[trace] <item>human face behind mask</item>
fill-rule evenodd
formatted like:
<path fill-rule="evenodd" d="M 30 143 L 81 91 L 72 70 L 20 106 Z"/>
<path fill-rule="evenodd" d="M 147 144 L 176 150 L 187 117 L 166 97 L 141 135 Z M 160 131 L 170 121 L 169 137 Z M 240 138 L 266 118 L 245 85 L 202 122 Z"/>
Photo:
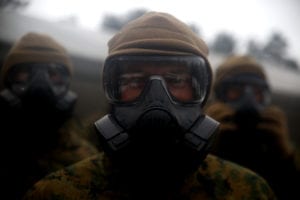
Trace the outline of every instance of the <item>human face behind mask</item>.
<path fill-rule="evenodd" d="M 50 113 L 60 112 L 60 116 L 63 113 L 67 115 L 72 112 L 74 106 L 77 98 L 76 94 L 69 90 L 70 80 L 71 79 L 69 71 L 64 65 L 57 63 L 21 63 L 23 64 L 14 65 L 8 72 L 5 81 L 5 85 L 6 89 L 1 93 L 1 96 L 12 109 L 22 110 L 26 113 L 28 110 L 32 113 L 36 113 L 37 117 L 39 115 L 47 116 Z"/>
<path fill-rule="evenodd" d="M 138 103 L 142 101 L 142 98 L 146 96 L 145 91 L 146 88 L 150 87 L 152 80 L 157 79 L 162 82 L 166 89 L 167 94 L 173 103 L 187 104 L 194 103 L 202 103 L 207 92 L 208 80 L 205 63 L 201 58 L 189 57 L 173 57 L 155 56 L 146 58 L 142 56 L 127 56 L 114 59 L 112 59 L 105 70 L 104 83 L 105 89 L 109 100 L 113 103 L 120 104 L 127 104 Z"/>
<path fill-rule="evenodd" d="M 147 81 L 150 77 L 157 76 L 161 77 L 164 81 L 169 91 L 172 96 L 180 101 L 185 102 L 191 101 L 193 97 L 192 82 L 192 78 L 188 70 L 185 66 L 177 66 L 165 65 L 161 67 L 154 66 L 145 64 L 142 66 L 129 66 L 124 74 L 120 78 L 121 101 L 128 102 L 138 98 L 142 92 L 145 86 Z"/>
<path fill-rule="evenodd" d="M 14 67 L 9 71 L 6 83 L 13 93 L 20 97 L 21 97 L 33 90 L 36 90 L 38 94 L 36 95 L 41 95 L 47 91 L 57 98 L 63 95 L 67 92 L 70 80 L 70 76 L 66 68 L 62 65 L 54 63 L 23 63 L 25 64 L 20 64 Z"/>
<path fill-rule="evenodd" d="M 247 84 L 243 85 L 233 85 L 228 88 L 226 92 L 226 97 L 228 100 L 229 101 L 235 101 L 239 99 L 246 93 L 251 93 L 255 102 L 259 103 L 263 103 L 264 97 L 264 92 L 259 86 L 251 84 Z"/>
<path fill-rule="evenodd" d="M 223 80 L 219 85 L 216 91 L 219 99 L 225 102 L 235 109 L 238 110 L 244 108 L 242 107 L 247 107 L 251 106 L 258 111 L 265 107 L 265 106 L 269 105 L 270 101 L 270 90 L 268 85 L 266 81 L 258 76 L 250 73 L 242 73 L 244 74 L 239 74 L 227 79 Z"/>

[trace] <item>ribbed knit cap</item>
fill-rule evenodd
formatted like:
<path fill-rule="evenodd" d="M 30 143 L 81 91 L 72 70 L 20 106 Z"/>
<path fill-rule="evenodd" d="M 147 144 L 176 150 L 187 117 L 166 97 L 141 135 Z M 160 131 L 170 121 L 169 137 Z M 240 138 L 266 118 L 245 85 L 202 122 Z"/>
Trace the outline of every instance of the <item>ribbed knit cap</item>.
<path fill-rule="evenodd" d="M 188 26 L 171 15 L 166 13 L 156 12 L 149 12 L 130 22 L 121 29 L 108 43 L 109 49 L 109 58 L 118 55 L 169 55 L 173 56 L 180 55 L 194 55 L 203 57 L 207 62 L 208 50 L 206 45 Z"/>
<path fill-rule="evenodd" d="M 266 80 L 266 75 L 264 70 L 262 66 L 253 58 L 249 56 L 245 55 L 232 55 L 227 58 L 222 64 L 220 64 L 216 71 L 215 78 L 214 87 L 217 87 L 223 80 L 236 75 L 243 73 L 250 73 L 255 74 L 259 76 L 263 79 Z"/>
<path fill-rule="evenodd" d="M 59 63 L 65 65 L 72 75 L 72 66 L 71 61 L 64 47 L 62 46 L 56 41 L 48 35 L 40 34 L 30 32 L 19 39 L 10 50 L 4 62 L 3 66 L 1 70 L 1 80 L 3 81 L 9 69 L 17 64 L 26 63 L 47 63 L 52 62 Z"/>

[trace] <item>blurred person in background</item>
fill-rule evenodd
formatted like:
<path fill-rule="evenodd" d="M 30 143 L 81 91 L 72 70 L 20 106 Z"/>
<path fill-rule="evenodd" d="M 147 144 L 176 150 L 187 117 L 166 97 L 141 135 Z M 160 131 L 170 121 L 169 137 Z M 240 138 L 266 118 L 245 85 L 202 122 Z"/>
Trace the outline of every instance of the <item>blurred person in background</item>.
<path fill-rule="evenodd" d="M 157 12 L 149 12 L 124 26 L 108 43 L 109 54 L 105 61 L 102 75 L 104 88 L 111 107 L 110 113 L 96 121 L 95 127 L 104 151 L 94 156 L 51 174 L 38 182 L 27 193 L 25 199 L 65 199 L 198 199 L 275 199 L 274 195 L 266 181 L 252 171 L 232 163 L 207 154 L 219 123 L 200 112 L 206 102 L 210 89 L 212 73 L 208 59 L 208 49 L 205 43 L 185 24 L 169 14 Z"/>
<path fill-rule="evenodd" d="M 20 199 L 24 192 L 38 180 L 50 172 L 55 171 L 63 167 L 83 159 L 96 153 L 96 148 L 80 137 L 82 129 L 78 120 L 73 115 L 73 110 L 76 103 L 77 95 L 70 90 L 70 83 L 72 75 L 72 63 L 64 47 L 48 35 L 33 32 L 26 34 L 17 41 L 10 50 L 1 69 L 1 75 L 0 110 L 1 138 L 0 142 L 1 166 L 1 180 L 5 187 L 1 187 L 10 199 Z"/>
<path fill-rule="evenodd" d="M 221 123 L 213 149 L 214 154 L 228 160 L 233 161 L 249 168 L 261 175 L 269 182 L 275 193 L 281 199 L 295 199 L 299 199 L 299 195 L 300 173 L 299 167 L 296 162 L 296 151 L 291 141 L 287 124 L 287 119 L 284 112 L 277 106 L 272 104 L 271 99 L 271 91 L 266 74 L 262 66 L 252 57 L 245 55 L 232 55 L 226 59 L 216 70 L 213 88 L 214 96 L 212 103 L 206 107 L 205 113 Z"/>

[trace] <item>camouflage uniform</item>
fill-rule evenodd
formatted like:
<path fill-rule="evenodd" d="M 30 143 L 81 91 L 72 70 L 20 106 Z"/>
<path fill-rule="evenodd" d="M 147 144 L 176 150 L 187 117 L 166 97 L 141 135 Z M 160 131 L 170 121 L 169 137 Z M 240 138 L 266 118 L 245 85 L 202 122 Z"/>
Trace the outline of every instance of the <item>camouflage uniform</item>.
<path fill-rule="evenodd" d="M 49 173 L 60 169 L 71 164 L 79 161 L 92 155 L 97 153 L 97 149 L 87 141 L 80 137 L 81 128 L 78 124 L 78 120 L 74 118 L 69 118 L 62 127 L 55 131 L 51 131 L 51 134 L 59 137 L 50 139 L 40 140 L 38 139 L 26 134 L 26 131 L 31 131 L 23 127 L 21 123 L 14 127 L 9 129 L 11 135 L 3 135 L 1 143 L 1 157 L 3 162 L 1 166 L 1 179 L 6 182 L 5 191 L 11 196 L 15 195 L 17 199 L 29 188 L 37 181 Z M 40 130 L 39 134 L 43 135 L 48 130 Z M 23 136 L 17 135 L 21 133 L 25 135 Z M 9 150 L 12 148 L 17 148 L 14 150 Z"/>
<path fill-rule="evenodd" d="M 92 145 L 91 145 L 89 141 L 85 140 L 81 137 L 84 131 L 80 125 L 80 121 L 74 117 L 65 122 L 65 123 L 58 131 L 59 138 L 57 138 L 56 144 L 54 148 L 50 149 L 39 159 L 37 159 L 39 165 L 41 169 L 49 169 L 50 172 L 55 171 L 69 165 L 77 162 L 97 153 L 97 149 Z"/>
<path fill-rule="evenodd" d="M 71 199 L 132 199 L 129 193 L 123 190 L 126 187 L 115 182 L 117 173 L 104 154 L 99 154 L 51 174 L 37 183 L 27 194 L 24 198 L 33 200 L 38 199 L 44 200 L 51 199 L 62 199 L 66 200 Z M 166 191 L 166 197 L 163 199 L 267 199 L 276 199 L 265 180 L 258 176 L 253 172 L 233 163 L 220 159 L 212 155 L 208 155 L 198 170 L 186 179 L 179 190 L 174 190 Z M 147 199 L 147 194 L 143 194 L 146 196 L 140 196 L 140 199 Z M 155 193 L 155 185 L 153 185 L 152 192 Z M 155 199 L 160 199 L 160 196 L 156 196 Z"/>

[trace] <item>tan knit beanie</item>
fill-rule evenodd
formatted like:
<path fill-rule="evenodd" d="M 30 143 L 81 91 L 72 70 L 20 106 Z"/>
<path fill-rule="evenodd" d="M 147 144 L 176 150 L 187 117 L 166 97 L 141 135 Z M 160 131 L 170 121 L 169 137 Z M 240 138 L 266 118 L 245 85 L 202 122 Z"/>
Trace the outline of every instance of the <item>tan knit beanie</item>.
<path fill-rule="evenodd" d="M 26 63 L 44 63 L 53 62 L 62 64 L 66 66 L 70 73 L 72 73 L 72 66 L 71 61 L 64 47 L 62 46 L 52 38 L 47 35 L 35 33 L 30 32 L 19 39 L 10 50 L 4 62 L 3 66 L 1 70 L 1 79 L 3 82 L 8 70 L 17 64 Z"/>
<path fill-rule="evenodd" d="M 109 58 L 118 55 L 192 55 L 202 56 L 206 61 L 208 54 L 208 49 L 206 45 L 188 26 L 171 15 L 166 13 L 154 12 L 149 12 L 130 22 L 123 27 L 120 32 L 115 35 L 108 43 L 109 49 Z"/>
<path fill-rule="evenodd" d="M 243 55 L 233 55 L 229 57 L 217 68 L 216 72 L 215 77 L 214 87 L 217 87 L 224 79 L 243 73 L 251 73 L 255 74 L 259 76 L 263 79 L 266 80 L 266 75 L 264 70 L 262 66 L 253 58 L 249 56 Z"/>

